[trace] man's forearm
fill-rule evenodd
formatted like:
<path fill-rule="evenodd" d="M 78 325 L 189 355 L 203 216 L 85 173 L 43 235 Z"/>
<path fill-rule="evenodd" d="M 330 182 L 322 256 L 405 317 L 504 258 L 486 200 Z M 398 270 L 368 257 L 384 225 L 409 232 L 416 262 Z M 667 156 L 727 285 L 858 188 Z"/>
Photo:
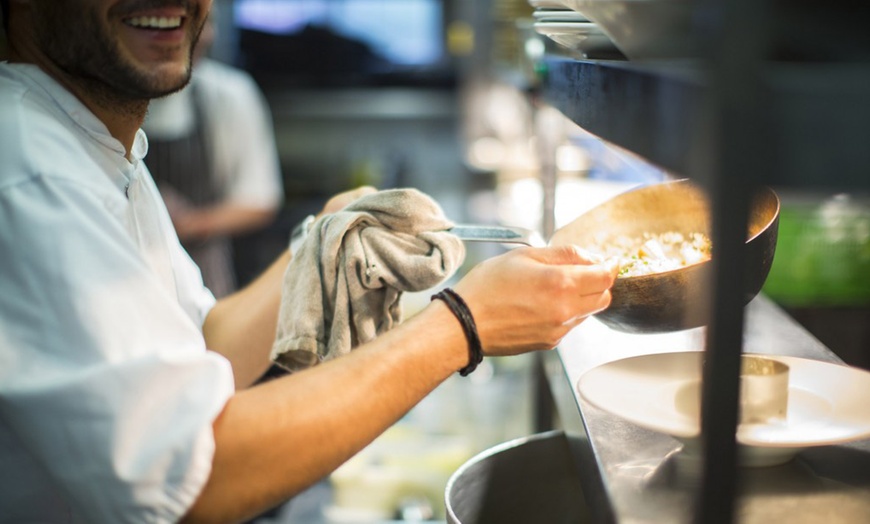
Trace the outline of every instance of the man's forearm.
<path fill-rule="evenodd" d="M 182 240 L 190 240 L 205 239 L 217 236 L 230 236 L 248 232 L 266 226 L 274 217 L 277 210 L 270 208 L 260 208 L 229 203 L 224 203 L 213 207 L 189 210 L 175 215 L 173 219 L 177 232 Z"/>
<path fill-rule="evenodd" d="M 216 448 L 210 479 L 186 519 L 190 522 L 236 521 L 250 517 L 289 498 L 325 476 L 373 440 L 443 381 L 468 361 L 467 344 L 459 324 L 443 304 L 436 302 L 403 325 L 348 355 L 304 371 L 241 391 L 231 399 L 214 425 Z"/>
<path fill-rule="evenodd" d="M 289 263 L 291 255 L 288 251 L 283 254 L 259 277 L 243 289 L 224 298 L 216 304 L 207 317 L 203 327 L 203 332 L 208 349 L 221 353 L 230 360 L 233 366 L 237 390 L 247 387 L 259 378 L 269 366 L 269 353 L 274 342 L 284 274 Z"/>

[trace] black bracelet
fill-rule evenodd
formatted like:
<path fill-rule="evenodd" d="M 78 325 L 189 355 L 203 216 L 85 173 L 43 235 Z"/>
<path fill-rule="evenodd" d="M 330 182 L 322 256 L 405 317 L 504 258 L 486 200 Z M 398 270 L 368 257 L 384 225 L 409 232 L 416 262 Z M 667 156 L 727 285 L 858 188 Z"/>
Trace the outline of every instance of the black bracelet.
<path fill-rule="evenodd" d="M 460 322 L 469 345 L 469 362 L 466 366 L 459 370 L 460 376 L 466 376 L 475 370 L 478 365 L 483 359 L 483 353 L 481 344 L 475 323 L 469 308 L 465 302 L 456 292 L 449 288 L 445 289 L 431 297 L 431 300 L 439 299 L 443 301 Z"/>

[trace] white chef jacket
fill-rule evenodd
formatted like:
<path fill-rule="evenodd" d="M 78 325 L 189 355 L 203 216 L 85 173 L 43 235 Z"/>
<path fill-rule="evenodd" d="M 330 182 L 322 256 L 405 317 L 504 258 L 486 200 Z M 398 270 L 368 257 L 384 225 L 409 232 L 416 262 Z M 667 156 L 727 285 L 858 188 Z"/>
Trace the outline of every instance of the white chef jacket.
<path fill-rule="evenodd" d="M 271 114 L 267 102 L 255 82 L 246 72 L 204 57 L 195 64 L 191 83 L 181 91 L 152 101 L 143 128 L 150 137 L 171 140 L 188 135 L 196 124 L 193 97 L 194 83 L 201 100 L 201 105 L 208 113 L 205 120 L 207 127 L 206 132 L 212 153 L 212 174 L 222 201 L 256 208 L 275 209 L 282 203 L 284 194 Z"/>
<path fill-rule="evenodd" d="M 206 350 L 200 326 L 215 300 L 203 285 L 197 269 L 181 247 L 155 186 L 141 159 L 148 149 L 144 132 L 138 132 L 129 162 L 123 147 L 79 100 L 35 66 L 0 63 L 0 523 L 111 522 L 175 522 L 190 507 L 209 476 L 214 447 L 212 423 L 234 391 L 231 364 L 218 354 Z"/>

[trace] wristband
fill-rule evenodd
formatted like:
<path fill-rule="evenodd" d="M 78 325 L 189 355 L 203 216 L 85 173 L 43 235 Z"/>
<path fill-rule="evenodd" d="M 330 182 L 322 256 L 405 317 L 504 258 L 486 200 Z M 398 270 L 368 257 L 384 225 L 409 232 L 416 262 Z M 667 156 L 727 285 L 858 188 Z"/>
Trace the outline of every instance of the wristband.
<path fill-rule="evenodd" d="M 469 346 L 469 361 L 467 365 L 459 370 L 460 376 L 466 376 L 475 370 L 478 365 L 483 359 L 483 353 L 481 344 L 475 323 L 469 308 L 462 298 L 454 291 L 450 288 L 446 288 L 431 297 L 431 301 L 437 299 L 443 301 L 460 322 Z"/>
<path fill-rule="evenodd" d="M 315 215 L 309 215 L 301 222 L 295 226 L 291 233 L 289 245 L 290 254 L 295 255 L 307 237 L 310 229 L 315 219 Z"/>

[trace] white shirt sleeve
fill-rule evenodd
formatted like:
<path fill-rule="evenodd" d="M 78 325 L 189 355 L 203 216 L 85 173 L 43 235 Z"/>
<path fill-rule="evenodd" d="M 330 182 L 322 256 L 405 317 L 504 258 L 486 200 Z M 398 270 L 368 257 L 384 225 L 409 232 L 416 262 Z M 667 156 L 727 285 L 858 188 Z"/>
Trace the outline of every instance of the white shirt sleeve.
<path fill-rule="evenodd" d="M 230 362 L 205 348 L 200 327 L 144 261 L 123 225 L 118 222 L 105 192 L 67 180 L 38 177 L 0 188 L 0 432 L 11 433 L 71 507 L 85 522 L 175 522 L 190 507 L 209 476 L 214 446 L 212 423 L 234 391 Z"/>

